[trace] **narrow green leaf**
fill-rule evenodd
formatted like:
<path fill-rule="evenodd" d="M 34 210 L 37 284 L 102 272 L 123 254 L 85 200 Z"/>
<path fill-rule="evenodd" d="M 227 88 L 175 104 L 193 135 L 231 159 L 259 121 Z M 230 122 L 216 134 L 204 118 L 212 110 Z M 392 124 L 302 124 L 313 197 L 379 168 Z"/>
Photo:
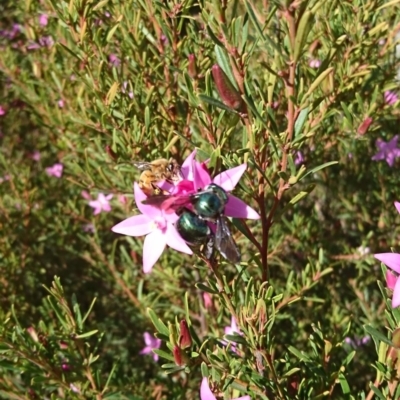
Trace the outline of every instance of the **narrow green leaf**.
<path fill-rule="evenodd" d="M 307 40 L 308 35 L 311 30 L 313 24 L 312 22 L 313 18 L 313 14 L 308 10 L 303 13 L 300 19 L 300 21 L 297 29 L 295 42 L 294 49 L 294 64 L 298 61 L 301 53 L 303 52 L 305 44 Z"/>
<path fill-rule="evenodd" d="M 103 0 L 99 1 L 93 8 L 93 11 L 96 11 L 104 7 L 109 1 L 110 0 Z"/>
<path fill-rule="evenodd" d="M 199 94 L 199 99 L 204 102 L 215 107 L 228 111 L 232 113 L 237 113 L 235 110 L 227 106 L 223 103 L 220 101 L 216 99 L 211 97 L 204 94 Z"/>
<path fill-rule="evenodd" d="M 205 292 L 212 294 L 219 294 L 219 292 L 201 283 L 197 283 L 196 285 L 195 283 L 195 287 Z"/>
<path fill-rule="evenodd" d="M 309 108 L 307 107 L 304 109 L 302 109 L 297 118 L 295 122 L 295 128 L 294 126 L 295 133 L 295 137 L 296 137 L 301 133 L 308 116 L 308 114 Z"/>
<path fill-rule="evenodd" d="M 264 42 L 265 40 L 265 38 L 262 30 L 258 20 L 254 12 L 252 7 L 247 0 L 245 0 L 244 5 L 245 3 L 246 10 L 248 14 L 250 17 L 250 19 L 255 27 L 260 37 Z"/>
<path fill-rule="evenodd" d="M 156 315 L 152 309 L 148 308 L 147 311 L 148 315 L 151 320 L 157 331 L 164 335 L 169 336 L 170 333 L 168 328 Z"/>
<path fill-rule="evenodd" d="M 305 178 L 305 177 L 318 171 L 333 165 L 338 164 L 338 161 L 332 161 L 323 164 L 319 166 L 314 168 L 306 173 L 303 177 L 299 179 L 299 181 Z"/>
<path fill-rule="evenodd" d="M 236 90 L 238 90 L 237 82 L 236 81 L 231 70 L 229 59 L 224 49 L 216 45 L 214 49 L 216 56 L 217 62 L 218 64 L 225 73 Z"/>
<path fill-rule="evenodd" d="M 111 40 L 114 34 L 118 28 L 119 27 L 119 23 L 117 24 L 112 28 L 111 29 L 108 33 L 106 37 L 106 40 L 108 44 Z"/>
<path fill-rule="evenodd" d="M 78 335 L 75 336 L 76 339 L 81 339 L 89 337 L 94 335 L 98 333 L 99 332 L 96 328 L 96 330 L 94 330 Z"/>
<path fill-rule="evenodd" d="M 376 329 L 369 325 L 364 325 L 364 330 L 372 336 L 373 338 L 378 340 L 390 346 L 393 346 L 392 342 L 383 334 Z"/>
<path fill-rule="evenodd" d="M 314 91 L 327 76 L 333 71 L 333 67 L 329 67 L 318 76 L 311 85 L 308 90 L 305 94 L 302 99 L 302 102 L 304 102 Z"/>

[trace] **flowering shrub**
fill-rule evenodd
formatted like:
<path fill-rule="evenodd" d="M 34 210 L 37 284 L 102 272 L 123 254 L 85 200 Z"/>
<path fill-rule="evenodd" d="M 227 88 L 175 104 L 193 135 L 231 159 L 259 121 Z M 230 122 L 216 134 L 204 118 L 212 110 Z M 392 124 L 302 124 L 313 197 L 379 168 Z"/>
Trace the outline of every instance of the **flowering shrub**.
<path fill-rule="evenodd" d="M 378 0 L 345 2 L 299 1 L 109 1 L 50 0 L 15 2 L 7 1 L 0 5 L 0 166 L 0 259 L 2 282 L 0 286 L 0 398 L 131 399 L 400 399 L 398 354 L 400 315 L 398 234 L 399 188 L 399 134 L 400 18 L 397 1 Z M 173 180 L 165 170 L 149 176 L 149 162 L 171 158 L 178 167 Z M 190 222 L 184 235 L 183 216 Z"/>

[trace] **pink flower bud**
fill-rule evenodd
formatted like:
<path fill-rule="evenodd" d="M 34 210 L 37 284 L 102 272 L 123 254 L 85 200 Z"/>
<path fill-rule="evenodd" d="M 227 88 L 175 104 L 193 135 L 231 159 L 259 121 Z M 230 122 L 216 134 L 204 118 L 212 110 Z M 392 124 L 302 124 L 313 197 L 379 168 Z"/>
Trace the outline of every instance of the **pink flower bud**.
<path fill-rule="evenodd" d="M 229 107 L 235 110 L 239 110 L 243 103 L 243 101 L 240 94 L 233 85 L 222 69 L 220 68 L 218 64 L 214 64 L 212 68 L 212 73 L 215 84 L 218 92 L 224 104 Z"/>
<path fill-rule="evenodd" d="M 176 365 L 180 366 L 184 364 L 183 357 L 183 353 L 181 349 L 177 346 L 174 346 L 173 350 L 173 354 Z"/>
<path fill-rule="evenodd" d="M 358 128 L 357 133 L 360 135 L 364 135 L 368 130 L 370 126 L 373 121 L 374 120 L 370 117 L 367 117 L 360 125 Z"/>
<path fill-rule="evenodd" d="M 180 322 L 180 331 L 179 344 L 182 349 L 186 348 L 191 347 L 192 343 L 192 340 L 188 325 L 185 319 Z"/>

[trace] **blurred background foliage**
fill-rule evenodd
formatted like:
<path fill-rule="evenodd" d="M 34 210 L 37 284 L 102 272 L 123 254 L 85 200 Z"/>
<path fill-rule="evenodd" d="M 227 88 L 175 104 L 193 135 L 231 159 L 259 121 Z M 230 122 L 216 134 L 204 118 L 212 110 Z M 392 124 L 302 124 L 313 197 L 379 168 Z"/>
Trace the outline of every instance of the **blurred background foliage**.
<path fill-rule="evenodd" d="M 343 1 L 185 0 L 101 0 L 28 0 L 17 2 L 3 1 L 0 6 L 0 178 L 0 256 L 1 274 L 0 297 L 0 392 L 2 398 L 197 399 L 201 379 L 200 364 L 204 362 L 226 396 L 236 396 L 231 387 L 256 398 L 366 398 L 371 381 L 387 390 L 383 379 L 377 383 L 373 366 L 378 356 L 371 341 L 353 349 L 346 337 L 354 341 L 367 335 L 362 325 L 373 326 L 387 335 L 385 304 L 376 282 L 384 277 L 371 253 L 386 251 L 397 244 L 396 211 L 392 203 L 399 198 L 398 160 L 392 168 L 384 161 L 372 161 L 378 138 L 388 141 L 399 133 L 399 102 L 386 102 L 384 92 L 398 90 L 395 49 L 400 20 L 398 1 L 370 0 Z M 215 287 L 219 282 L 202 260 L 167 250 L 149 276 L 142 273 L 142 238 L 119 237 L 109 229 L 119 221 L 136 213 L 131 184 L 140 177 L 131 162 L 173 157 L 181 163 L 195 147 L 201 159 L 210 158 L 213 174 L 246 161 L 249 167 L 235 194 L 255 208 L 264 219 L 248 223 L 264 254 L 237 230 L 234 235 L 244 255 L 241 267 L 221 262 L 219 268 L 232 297 L 244 339 L 237 354 L 217 345 L 232 316 L 222 296 L 213 293 L 206 308 L 199 282 Z M 173 331 L 184 317 L 198 337 L 189 363 L 167 374 L 148 356 L 140 355 L 144 331 L 155 333 L 149 308 Z M 241 99 L 237 108 L 227 101 L 210 71 L 218 63 Z M 99 193 L 112 194 L 112 212 L 93 215 L 86 196 L 96 198 Z M 62 178 L 47 175 L 45 169 L 58 162 L 64 165 Z M 162 349 L 170 355 L 175 338 L 165 335 Z M 385 379 L 395 381 L 390 369 Z"/>

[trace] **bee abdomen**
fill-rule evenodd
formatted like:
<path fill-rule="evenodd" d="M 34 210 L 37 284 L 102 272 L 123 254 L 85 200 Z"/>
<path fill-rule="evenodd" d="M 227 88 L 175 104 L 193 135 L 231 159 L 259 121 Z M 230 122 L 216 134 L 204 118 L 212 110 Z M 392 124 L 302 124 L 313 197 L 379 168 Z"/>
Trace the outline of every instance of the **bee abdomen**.
<path fill-rule="evenodd" d="M 187 242 L 193 244 L 202 244 L 207 238 L 211 236 L 211 230 L 206 221 L 202 219 L 195 214 L 189 211 L 184 211 L 180 216 L 177 222 L 176 226 L 177 230 L 182 238 Z"/>

